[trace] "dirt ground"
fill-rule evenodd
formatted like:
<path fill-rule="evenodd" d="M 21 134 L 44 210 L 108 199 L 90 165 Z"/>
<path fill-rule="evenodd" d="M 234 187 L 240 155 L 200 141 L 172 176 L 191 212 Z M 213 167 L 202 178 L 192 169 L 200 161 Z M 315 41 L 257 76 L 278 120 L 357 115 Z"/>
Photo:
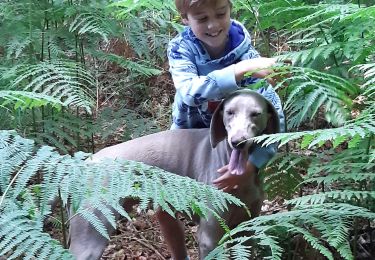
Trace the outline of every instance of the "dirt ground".
<path fill-rule="evenodd" d="M 118 227 L 117 234 L 113 236 L 101 259 L 104 260 L 146 260 L 146 259 L 157 260 L 171 259 L 171 256 L 163 240 L 158 223 L 152 210 L 148 210 L 147 212 L 138 212 L 134 217 L 132 222 L 126 221 L 118 221 Z M 196 236 L 197 226 L 192 222 L 182 217 L 180 218 L 184 224 L 185 229 L 186 243 L 188 250 L 189 256 L 191 260 L 198 260 L 198 252 Z M 265 201 L 262 210 L 262 214 L 269 214 L 280 211 L 285 210 L 281 205 L 281 201 L 274 200 L 276 201 Z"/>
<path fill-rule="evenodd" d="M 127 259 L 138 260 L 147 260 L 145 259 L 156 260 L 171 259 L 171 256 L 163 240 L 160 230 L 158 222 L 155 217 L 153 210 L 148 210 L 150 211 L 140 213 L 132 222 L 126 221 L 120 221 L 118 230 L 116 235 L 113 236 L 101 259 L 104 260 L 123 260 Z M 191 260 L 195 260 L 198 259 L 197 250 L 197 242 L 195 236 L 197 230 L 197 226 L 194 226 L 192 222 L 182 219 L 185 227 L 186 240 L 186 244 L 188 248 L 188 252 Z"/>

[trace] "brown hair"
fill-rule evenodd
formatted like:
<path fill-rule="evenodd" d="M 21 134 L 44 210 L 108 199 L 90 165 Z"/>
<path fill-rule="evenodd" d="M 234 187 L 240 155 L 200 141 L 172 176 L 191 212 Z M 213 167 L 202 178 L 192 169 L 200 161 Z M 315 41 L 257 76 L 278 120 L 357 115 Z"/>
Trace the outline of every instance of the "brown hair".
<path fill-rule="evenodd" d="M 193 7 L 198 7 L 203 4 L 209 1 L 214 1 L 212 0 L 175 0 L 175 3 L 176 7 L 182 18 L 186 18 L 186 15 L 189 9 Z M 232 5 L 231 1 L 229 0 L 227 1 Z"/>

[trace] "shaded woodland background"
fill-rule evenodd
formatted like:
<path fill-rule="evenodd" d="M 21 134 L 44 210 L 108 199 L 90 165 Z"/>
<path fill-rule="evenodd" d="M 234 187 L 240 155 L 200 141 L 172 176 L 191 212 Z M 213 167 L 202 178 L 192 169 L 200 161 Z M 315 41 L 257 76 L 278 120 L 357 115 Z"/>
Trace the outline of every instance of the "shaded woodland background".
<path fill-rule="evenodd" d="M 161 259 L 169 257 L 148 205 L 177 208 L 187 213 L 205 213 L 205 200 L 217 202 L 217 210 L 234 199 L 222 193 L 184 180 L 171 180 L 162 187 L 169 175 L 161 171 L 127 163 L 109 164 L 121 174 L 136 169 L 136 173 L 113 182 L 113 187 L 124 190 L 123 183 L 130 183 L 127 190 L 119 194 L 88 187 L 89 177 L 104 178 L 106 165 L 87 168 L 83 162 L 87 155 L 104 147 L 147 134 L 169 128 L 174 89 L 168 70 L 166 47 L 169 41 L 182 28 L 173 1 L 129 0 L 118 1 L 82 0 L 2 0 L 0 4 L 0 247 L 0 258 L 69 259 L 64 233 L 69 221 L 61 208 L 51 210 L 48 200 L 59 195 L 61 207 L 70 199 L 79 210 L 102 234 L 106 232 L 95 218 L 78 205 L 88 195 L 98 209 L 111 204 L 122 216 L 127 216 L 116 203 L 120 197 L 135 196 L 141 199 L 139 213 L 128 216 L 133 222 L 118 222 L 121 231 L 113 239 L 102 259 Z M 275 75 L 284 79 L 275 87 L 283 101 L 287 120 L 287 133 L 256 138 L 265 143 L 280 142 L 280 153 L 261 171 L 267 198 L 262 215 L 233 231 L 252 231 L 255 235 L 232 241 L 227 236 L 210 257 L 219 260 L 231 252 L 239 259 L 247 259 L 252 251 L 243 244 L 247 240 L 255 241 L 252 250 L 254 259 L 374 259 L 375 179 L 375 153 L 374 149 L 375 117 L 375 3 L 371 0 L 342 1 L 338 0 L 317 1 L 313 0 L 235 0 L 233 4 L 233 18 L 243 22 L 251 33 L 254 46 L 263 56 L 289 58 L 294 62 L 292 67 L 278 66 Z M 196 259 L 194 233 L 195 227 L 185 219 L 189 249 Z M 192 195 L 188 199 L 179 197 L 176 191 Z M 111 213 L 103 212 L 110 219 L 114 221 Z"/>

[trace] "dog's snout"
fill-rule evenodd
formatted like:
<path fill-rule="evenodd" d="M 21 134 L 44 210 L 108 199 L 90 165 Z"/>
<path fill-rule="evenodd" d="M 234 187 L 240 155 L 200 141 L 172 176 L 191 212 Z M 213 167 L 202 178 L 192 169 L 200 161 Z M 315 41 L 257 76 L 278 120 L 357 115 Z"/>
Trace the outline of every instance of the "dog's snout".
<path fill-rule="evenodd" d="M 231 140 L 231 144 L 233 148 L 239 149 L 243 149 L 245 147 L 247 139 L 243 137 L 238 138 L 234 137 L 232 137 Z"/>

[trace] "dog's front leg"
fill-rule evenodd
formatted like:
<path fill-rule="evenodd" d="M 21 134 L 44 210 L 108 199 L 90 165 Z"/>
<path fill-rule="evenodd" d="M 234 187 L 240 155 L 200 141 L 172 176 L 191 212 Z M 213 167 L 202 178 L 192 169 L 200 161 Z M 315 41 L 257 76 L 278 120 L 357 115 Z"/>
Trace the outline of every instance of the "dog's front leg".
<path fill-rule="evenodd" d="M 107 246 L 109 241 L 98 232 L 87 220 L 83 218 L 79 215 L 75 215 L 70 221 L 69 235 L 70 241 L 70 246 L 69 251 L 75 256 L 77 260 L 91 260 L 100 259 L 104 251 Z M 96 210 L 95 209 L 94 213 L 100 220 L 104 225 L 108 232 L 109 236 L 114 233 L 115 229 L 113 227 L 100 211 Z M 138 200 L 128 198 L 126 199 L 122 199 L 120 202 L 126 212 L 130 213 L 133 209 L 133 206 L 137 204 Z M 112 209 L 113 214 L 115 215 L 116 219 L 119 219 L 119 215 L 116 211 Z"/>
<path fill-rule="evenodd" d="M 224 230 L 223 229 L 220 225 L 218 221 L 214 216 L 210 214 L 207 219 L 201 218 L 199 224 L 198 233 L 199 253 L 200 259 L 204 259 L 211 251 L 217 247 L 218 243 L 224 234 Z"/>
<path fill-rule="evenodd" d="M 91 260 L 100 259 L 105 249 L 108 244 L 108 239 L 104 237 L 85 219 L 78 215 L 72 218 L 70 222 L 69 234 L 70 238 L 70 246 L 69 251 L 74 255 L 77 260 Z M 100 212 L 96 211 L 95 213 L 104 224 L 107 229 L 109 234 L 113 234 L 114 229 L 103 216 Z"/>
<path fill-rule="evenodd" d="M 185 242 L 185 238 L 184 229 L 182 224 L 177 217 L 173 217 L 166 212 L 159 209 L 156 212 L 156 216 L 160 225 L 160 228 L 170 251 L 174 260 L 185 260 L 187 257 L 187 250 Z"/>

